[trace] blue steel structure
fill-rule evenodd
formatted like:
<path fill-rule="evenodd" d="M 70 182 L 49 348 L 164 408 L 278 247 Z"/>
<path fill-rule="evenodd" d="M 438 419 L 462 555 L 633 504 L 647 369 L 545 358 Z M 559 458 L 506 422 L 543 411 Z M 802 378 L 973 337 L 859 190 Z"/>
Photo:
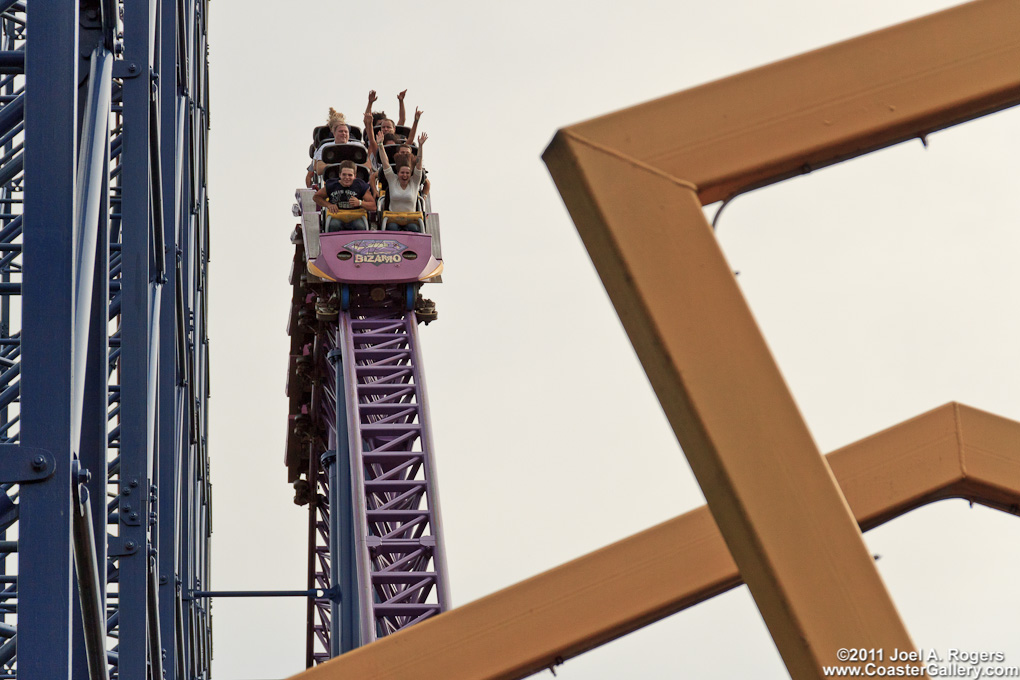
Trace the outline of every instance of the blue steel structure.
<path fill-rule="evenodd" d="M 193 594 L 208 587 L 210 526 L 206 404 L 208 396 L 206 285 L 209 233 L 205 170 L 209 111 L 206 53 L 206 0 L 0 0 L 0 441 L 0 679 L 57 680 L 63 678 L 188 679 L 209 677 L 211 646 L 208 600 Z"/>

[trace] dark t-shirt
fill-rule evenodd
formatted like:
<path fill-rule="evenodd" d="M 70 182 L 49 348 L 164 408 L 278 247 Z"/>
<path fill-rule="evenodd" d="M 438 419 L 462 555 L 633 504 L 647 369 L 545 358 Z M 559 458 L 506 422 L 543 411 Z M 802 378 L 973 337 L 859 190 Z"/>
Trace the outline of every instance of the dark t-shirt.
<path fill-rule="evenodd" d="M 338 179 L 330 179 L 325 182 L 325 187 L 329 202 L 337 206 L 341 209 L 357 209 L 349 205 L 349 201 L 352 196 L 361 200 L 369 188 L 368 183 L 356 177 L 349 187 L 344 187 Z"/>

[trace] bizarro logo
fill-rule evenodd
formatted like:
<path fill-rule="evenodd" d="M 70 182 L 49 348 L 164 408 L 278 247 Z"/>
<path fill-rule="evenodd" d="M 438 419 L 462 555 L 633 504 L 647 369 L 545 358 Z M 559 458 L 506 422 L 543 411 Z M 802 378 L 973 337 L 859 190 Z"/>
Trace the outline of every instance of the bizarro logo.
<path fill-rule="evenodd" d="M 395 240 L 387 239 L 363 239 L 346 244 L 345 248 L 354 254 L 353 260 L 355 264 L 371 264 L 377 266 L 384 264 L 399 264 L 402 260 L 402 252 L 407 249 L 406 245 Z"/>

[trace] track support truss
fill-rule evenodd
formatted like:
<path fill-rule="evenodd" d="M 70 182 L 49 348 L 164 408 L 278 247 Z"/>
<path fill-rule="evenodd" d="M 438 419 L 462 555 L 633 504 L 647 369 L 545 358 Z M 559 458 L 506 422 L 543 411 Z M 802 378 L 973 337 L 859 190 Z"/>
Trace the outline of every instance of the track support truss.
<path fill-rule="evenodd" d="M 316 319 L 313 304 L 317 296 L 326 294 L 319 283 L 308 284 L 299 240 L 293 279 L 295 291 L 291 321 L 292 355 L 288 392 L 291 399 L 291 426 L 288 438 L 288 462 L 297 491 L 296 502 L 309 504 L 309 587 L 323 589 L 328 595 L 309 604 L 307 666 L 311 666 L 437 615 L 448 607 L 449 600 L 430 423 L 415 312 L 406 310 L 400 291 L 389 290 L 374 303 L 367 288 L 350 292 L 354 303 L 335 320 Z"/>

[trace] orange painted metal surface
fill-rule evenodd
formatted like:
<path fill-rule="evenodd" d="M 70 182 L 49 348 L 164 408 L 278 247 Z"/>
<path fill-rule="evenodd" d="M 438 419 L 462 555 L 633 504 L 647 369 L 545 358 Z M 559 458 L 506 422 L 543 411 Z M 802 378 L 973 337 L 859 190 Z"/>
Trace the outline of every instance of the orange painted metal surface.
<path fill-rule="evenodd" d="M 1020 99 L 1020 4 L 1014 0 L 980 0 L 655 100 L 567 128 L 570 133 L 625 157 L 696 185 L 703 204 L 723 199 L 744 188 L 762 185 L 862 154 L 1015 105 Z"/>
<path fill-rule="evenodd" d="M 793 678 L 821 678 L 821 666 L 837 663 L 838 648 L 914 648 L 866 548 L 857 525 L 805 425 L 715 239 L 693 189 L 590 144 L 569 130 L 559 132 L 545 155 L 550 171 L 706 498 L 709 507 Z"/>
<path fill-rule="evenodd" d="M 368 646 L 296 676 L 294 680 L 337 680 L 344 678 L 447 680 L 517 680 L 742 584 L 740 574 L 707 507 L 702 507 Z M 1017 514 L 1020 503 L 1020 424 L 958 404 L 948 404 L 829 454 L 827 458 L 862 528 L 871 528 L 926 503 L 954 496 Z"/>
<path fill-rule="evenodd" d="M 564 129 L 557 133 L 543 157 L 702 488 L 710 508 L 793 678 L 820 678 L 840 646 L 912 649 L 909 636 L 866 550 L 841 493 L 821 459 L 704 218 L 703 204 L 1016 104 L 1020 99 L 1020 4 L 1012 0 L 982 0 Z"/>

